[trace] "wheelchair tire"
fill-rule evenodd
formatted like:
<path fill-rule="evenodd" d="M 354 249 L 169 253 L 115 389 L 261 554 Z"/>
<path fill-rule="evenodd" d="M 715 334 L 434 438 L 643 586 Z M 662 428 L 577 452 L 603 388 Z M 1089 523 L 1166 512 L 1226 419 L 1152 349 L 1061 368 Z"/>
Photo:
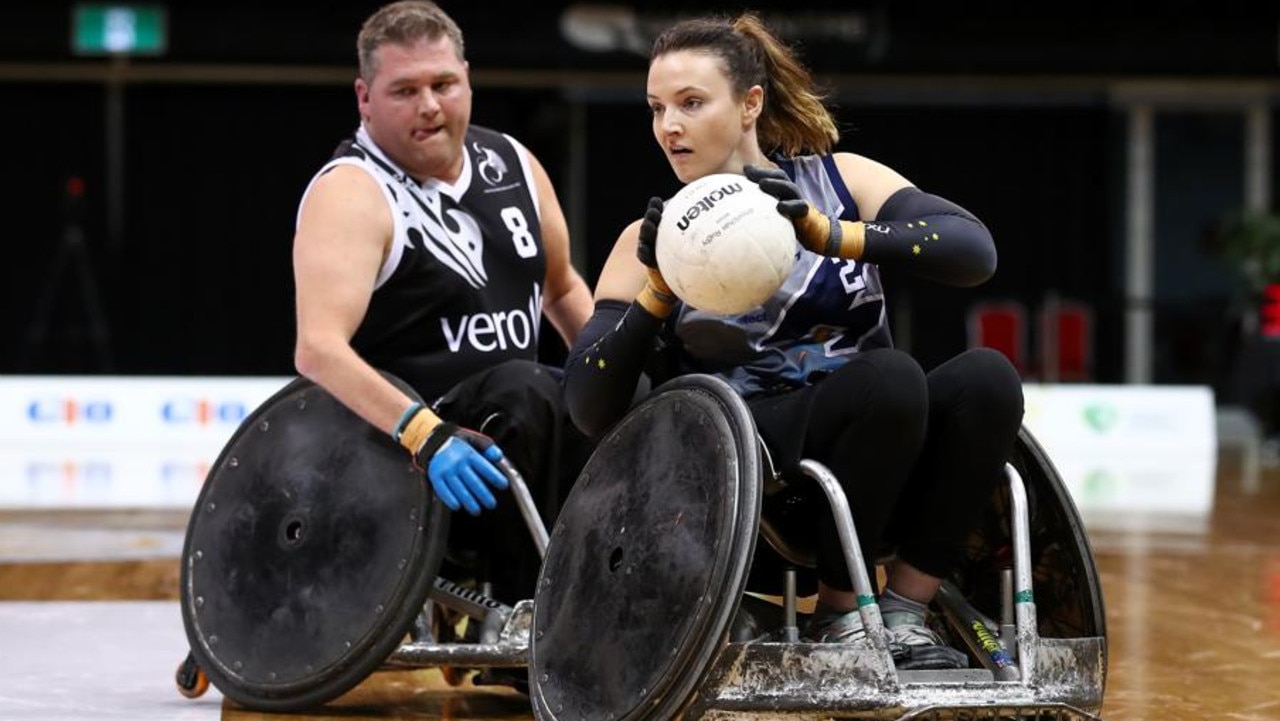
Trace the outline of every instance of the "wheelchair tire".
<path fill-rule="evenodd" d="M 1092 550 L 1076 507 L 1055 467 L 1028 429 L 1023 427 L 1019 433 L 1010 462 L 1022 477 L 1027 491 L 1034 595 L 1040 636 L 1047 638 L 1106 637 L 1106 622 L 1103 596 Z M 1011 563 L 1012 549 L 1010 506 L 1008 483 L 1000 483 L 980 524 L 970 535 L 965 560 L 951 579 L 977 608 L 993 618 L 1000 618 L 1000 572 Z"/>
<path fill-rule="evenodd" d="M 440 566 L 448 530 L 448 512 L 406 454 L 386 433 L 366 423 L 318 385 L 299 377 L 268 398 L 240 424 L 213 465 L 189 519 L 181 563 L 180 606 L 192 656 L 214 686 L 239 705 L 261 711 L 295 711 L 324 704 L 351 689 L 379 667 L 404 638 L 421 609 Z M 416 400 L 418 395 L 403 381 L 384 373 L 387 379 Z"/>

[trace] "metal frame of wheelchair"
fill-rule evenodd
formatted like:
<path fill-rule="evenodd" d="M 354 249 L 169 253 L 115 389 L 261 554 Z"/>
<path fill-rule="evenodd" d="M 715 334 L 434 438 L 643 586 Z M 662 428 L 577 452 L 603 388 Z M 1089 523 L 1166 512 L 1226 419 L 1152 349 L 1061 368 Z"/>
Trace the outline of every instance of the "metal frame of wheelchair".
<path fill-rule="evenodd" d="M 741 534 L 760 536 L 793 566 L 812 566 L 812 557 L 789 543 L 761 512 L 762 500 L 785 483 L 773 473 L 745 403 L 724 383 L 710 376 L 685 376 L 663 386 L 628 414 L 658 413 L 654 426 L 679 425 L 680 414 L 712 413 L 673 431 L 673 437 L 697 433 L 698 425 L 717 425 L 716 412 L 724 412 L 735 437 L 715 446 L 748 481 L 720 514 L 740 519 L 721 527 L 715 543 L 727 565 L 707 575 L 707 586 L 694 586 L 688 604 L 694 623 L 673 633 L 677 647 L 626 683 L 611 685 L 616 668 L 592 676 L 591 663 L 608 664 L 608 658 L 578 662 L 572 656 L 595 653 L 590 644 L 562 650 L 553 647 L 575 637 L 556 616 L 600 595 L 571 588 L 554 596 L 547 587 L 574 585 L 575 561 L 561 562 L 556 553 L 557 537 L 606 539 L 596 553 L 611 553 L 624 567 L 636 552 L 605 517 L 586 533 L 573 526 L 578 492 L 611 500 L 609 493 L 582 488 L 596 481 L 589 461 L 558 521 L 536 598 L 531 663 L 532 700 L 538 721 L 599 721 L 761 719 L 1094 719 L 1101 707 L 1106 675 L 1105 616 L 1092 558 L 1073 504 L 1044 453 L 1023 428 L 1015 459 L 1033 474 L 1039 520 L 1061 538 L 1047 540 L 1031 529 L 1032 510 L 1022 472 L 1011 462 L 1005 466 L 1006 486 L 998 492 L 1011 525 L 982 539 L 979 552 L 939 591 L 934 607 L 980 667 L 945 671 L 896 670 L 845 495 L 831 471 L 813 460 L 801 461 L 802 473 L 818 486 L 832 508 L 867 633 L 865 641 L 848 644 L 800 642 L 794 568 L 787 568 L 781 610 L 745 592 L 747 571 L 732 567 L 733 556 L 753 547 Z M 1033 568 L 1033 540 L 1042 564 L 1069 560 L 1074 566 L 1061 569 L 1084 598 L 1070 599 L 1048 588 L 1052 608 L 1046 619 L 1038 616 Z M 609 623 L 594 631 L 593 643 L 619 650 L 646 640 L 621 629 L 619 642 L 611 644 Z M 642 435 L 617 426 L 599 447 L 633 445 Z M 663 519 L 681 511 L 675 505 L 653 511 Z M 664 390 L 677 410 L 663 416 Z M 656 616 L 639 623 L 673 624 L 672 618 Z M 657 653 L 628 658 L 643 667 Z M 978 595 L 972 590 L 985 582 L 996 587 Z M 1040 622 L 1063 638 L 1040 633 Z M 966 594 L 983 597 L 981 611 Z M 741 623 L 755 613 L 769 620 Z M 583 701 L 582 689 L 601 698 Z M 579 567 L 599 565 L 588 557 Z"/>
<path fill-rule="evenodd" d="M 883 632 L 883 625 L 844 493 L 830 471 L 812 459 L 801 462 L 801 469 L 831 503 L 868 634 L 865 643 L 819 644 L 800 642 L 794 570 L 787 570 L 781 608 L 743 592 L 751 548 L 739 537 L 734 555 L 747 557 L 722 597 L 704 599 L 711 606 L 690 651 L 671 650 L 682 664 L 663 671 L 662 689 L 638 689 L 636 700 L 595 716 L 555 698 L 563 690 L 550 681 L 554 667 L 554 632 L 541 644 L 548 619 L 555 618 L 546 563 L 536 597 L 510 607 L 437 575 L 440 553 L 423 554 L 432 576 L 415 605 L 383 639 L 396 638 L 388 655 L 370 647 L 360 662 L 366 673 L 347 674 L 301 692 L 261 693 L 258 687 L 242 688 L 221 659 L 211 658 L 207 635 L 194 628 L 197 603 L 188 575 L 198 550 L 184 548 L 183 609 L 194 654 L 179 668 L 179 688 L 186 688 L 182 677 L 215 662 L 214 685 L 240 704 L 262 710 L 298 710 L 326 703 L 358 684 L 369 672 L 406 668 L 528 668 L 534 714 L 541 721 L 635 721 L 651 719 L 693 721 L 753 717 L 761 719 L 1094 719 L 1101 707 L 1106 675 L 1105 619 L 1092 558 L 1074 507 L 1048 459 L 1024 428 L 1014 458 L 1031 477 L 1057 538 L 1036 539 L 1024 476 L 1012 462 L 1005 467 L 1006 485 L 999 494 L 1005 506 L 994 514 L 1011 522 L 1006 538 L 987 544 L 1008 546 L 1011 555 L 988 554 L 942 586 L 934 607 L 981 667 L 954 671 L 896 671 Z M 813 563 L 809 550 L 792 546 L 760 511 L 761 501 L 786 483 L 774 473 L 744 403 L 729 386 L 710 376 L 688 376 L 668 383 L 639 405 L 635 412 L 673 392 L 686 400 L 710 397 L 738 431 L 738 467 L 752 482 L 734 507 L 751 539 L 764 538 L 786 562 L 804 569 Z M 1069 610 L 1061 637 L 1042 636 L 1033 568 L 1033 543 L 1063 546 L 1059 555 L 1081 567 L 1068 594 L 1088 596 Z M 505 468 L 534 542 L 543 555 L 555 554 L 566 516 L 548 537 L 522 478 L 511 467 Z M 445 641 L 433 623 L 435 604 L 479 623 L 479 641 Z M 764 635 L 740 638 L 735 626 L 760 609 Z M 270 401 L 247 419 L 238 435 L 252 431 Z M 421 514 L 439 513 L 439 501 L 430 496 Z M 233 458 L 235 436 L 214 468 Z M 446 535 L 439 523 L 425 533 Z M 196 514 L 207 501 L 202 493 Z"/>
<path fill-rule="evenodd" d="M 1026 488 L 1018 471 L 1007 463 L 1005 473 L 1013 509 L 1013 568 L 1004 574 L 1004 613 L 996 620 L 974 607 L 950 579 L 944 582 L 934 602 L 951 629 L 980 663 L 982 668 L 938 671 L 896 670 L 885 639 L 884 628 L 844 494 L 834 475 L 820 463 L 807 459 L 800 464 L 804 473 L 821 487 L 836 512 L 838 530 L 860 604 L 859 611 L 868 634 L 864 644 L 799 643 L 793 570 L 787 572 L 782 640 L 728 642 L 708 672 L 705 684 L 684 717 L 690 719 L 742 718 L 751 714 L 763 718 L 825 719 L 830 717 L 880 719 L 1094 719 L 1101 706 L 1106 655 L 1104 638 L 1052 639 L 1039 636 L 1031 570 Z M 780 552 L 788 545 L 762 523 L 761 534 Z M 803 553 L 782 554 L 796 564 L 811 565 Z"/>

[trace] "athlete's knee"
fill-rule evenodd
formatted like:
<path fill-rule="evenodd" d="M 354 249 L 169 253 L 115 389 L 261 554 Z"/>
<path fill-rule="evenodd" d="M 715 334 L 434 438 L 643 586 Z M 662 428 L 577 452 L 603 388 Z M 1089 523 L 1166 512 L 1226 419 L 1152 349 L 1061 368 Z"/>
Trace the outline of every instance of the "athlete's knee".
<path fill-rule="evenodd" d="M 905 423 L 919 422 L 922 426 L 927 421 L 928 405 L 928 386 L 925 374 L 918 362 L 907 353 L 893 349 L 868 352 L 868 360 L 875 372 L 868 380 L 872 383 L 870 399 L 878 417 L 883 421 L 897 419 Z"/>
<path fill-rule="evenodd" d="M 511 360 L 496 366 L 488 372 L 482 394 L 488 402 L 499 406 L 515 404 L 534 410 L 542 408 L 559 409 L 563 407 L 561 380 L 557 369 L 528 360 Z"/>
<path fill-rule="evenodd" d="M 503 363 L 496 368 L 508 378 L 520 381 L 545 389 L 559 389 L 562 381 L 562 369 L 529 360 L 511 360 Z"/>
<path fill-rule="evenodd" d="M 908 354 L 893 349 L 879 349 L 861 353 L 822 382 L 818 390 L 821 415 L 841 428 L 857 427 L 859 435 L 871 446 L 887 454 L 912 457 L 923 441 L 927 428 L 929 407 L 927 380 L 917 361 Z"/>
<path fill-rule="evenodd" d="M 1024 410 L 1022 380 L 1011 362 L 1001 352 L 987 348 L 976 348 L 967 351 L 957 358 L 963 365 L 958 371 L 965 380 L 966 392 L 969 402 L 978 406 L 983 416 L 996 423 L 1005 424 L 1020 424 Z"/>

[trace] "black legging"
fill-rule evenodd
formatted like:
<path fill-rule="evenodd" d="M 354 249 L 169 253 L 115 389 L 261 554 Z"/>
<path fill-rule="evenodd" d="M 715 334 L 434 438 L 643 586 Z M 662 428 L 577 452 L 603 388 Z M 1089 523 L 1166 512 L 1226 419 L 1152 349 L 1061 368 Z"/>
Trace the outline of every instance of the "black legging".
<path fill-rule="evenodd" d="M 524 361 L 509 361 L 468 377 L 437 402 L 436 409 L 441 417 L 490 435 L 522 474 L 548 531 L 553 527 L 556 517 L 591 449 L 591 445 L 570 422 L 562 400 L 561 369 Z M 541 561 L 534 541 L 511 491 L 496 492 L 497 507 L 473 517 L 464 512 L 452 513 L 445 573 L 458 571 L 452 566 L 474 552 L 478 578 L 492 583 L 492 597 L 509 604 L 533 597 Z"/>
<path fill-rule="evenodd" d="M 790 472 L 802 457 L 822 462 L 836 475 L 846 493 L 861 546 L 869 565 L 880 550 L 891 545 L 899 557 L 927 574 L 945 577 L 959 560 L 966 534 L 975 524 L 1012 449 L 1023 414 L 1021 379 L 1003 354 L 987 349 L 969 349 L 926 374 L 911 356 L 890 348 L 858 353 L 845 365 L 811 387 L 749 401 L 758 428 L 782 470 Z M 835 589 L 853 589 L 828 503 L 821 501 L 817 573 L 821 581 Z"/>

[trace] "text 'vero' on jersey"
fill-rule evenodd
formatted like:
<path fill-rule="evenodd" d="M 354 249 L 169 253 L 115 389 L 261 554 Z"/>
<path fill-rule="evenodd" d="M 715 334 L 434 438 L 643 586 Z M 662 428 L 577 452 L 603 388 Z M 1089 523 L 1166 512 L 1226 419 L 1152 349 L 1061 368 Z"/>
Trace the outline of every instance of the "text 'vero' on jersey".
<path fill-rule="evenodd" d="M 380 186 L 393 218 L 393 236 L 387 257 L 378 274 L 368 309 L 351 342 L 354 349 L 374 367 L 395 374 L 413 386 L 423 398 L 432 401 L 470 374 L 512 359 L 536 360 L 546 262 L 542 241 L 538 200 L 527 150 L 510 136 L 473 125 L 466 132 L 463 170 L 454 185 L 432 178 L 420 184 L 386 156 L 362 127 L 338 149 L 310 182 L 340 165 L 356 166 L 368 172 Z"/>

